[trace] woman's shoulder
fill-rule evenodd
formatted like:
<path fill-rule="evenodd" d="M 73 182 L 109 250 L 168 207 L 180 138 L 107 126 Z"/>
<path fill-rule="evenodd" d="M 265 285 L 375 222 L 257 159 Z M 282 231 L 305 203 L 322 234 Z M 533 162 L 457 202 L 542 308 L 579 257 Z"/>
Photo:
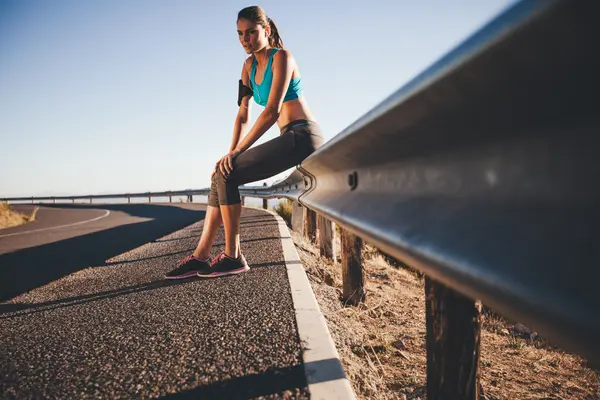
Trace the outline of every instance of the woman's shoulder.
<path fill-rule="evenodd" d="M 289 63 L 294 61 L 294 56 L 293 56 L 291 51 L 287 49 L 279 48 L 273 56 L 273 62 L 278 64 L 285 63 Z"/>
<path fill-rule="evenodd" d="M 252 67 L 253 62 L 254 64 L 255 57 L 253 54 L 245 59 L 244 66 L 245 68 L 249 68 Z"/>
<path fill-rule="evenodd" d="M 251 72 L 254 60 L 254 55 L 251 56 L 246 58 L 243 65 L 243 75 L 245 72 L 248 76 L 249 77 Z"/>
<path fill-rule="evenodd" d="M 273 57 L 276 58 L 289 58 L 293 57 L 292 53 L 289 49 L 281 48 L 276 48 Z"/>

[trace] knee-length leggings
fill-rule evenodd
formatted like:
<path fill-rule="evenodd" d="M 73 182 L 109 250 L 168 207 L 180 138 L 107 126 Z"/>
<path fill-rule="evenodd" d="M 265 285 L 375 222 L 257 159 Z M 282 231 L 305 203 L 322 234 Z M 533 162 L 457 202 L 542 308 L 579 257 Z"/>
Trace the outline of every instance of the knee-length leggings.
<path fill-rule="evenodd" d="M 280 136 L 255 147 L 246 150 L 233 159 L 233 169 L 229 175 L 224 175 L 219 169 L 213 174 L 208 201 L 209 206 L 229 205 L 240 204 L 241 200 L 238 187 L 243 184 L 268 178 L 299 164 L 325 142 L 319 125 L 315 121 L 301 120 L 296 120 L 282 128 Z"/>

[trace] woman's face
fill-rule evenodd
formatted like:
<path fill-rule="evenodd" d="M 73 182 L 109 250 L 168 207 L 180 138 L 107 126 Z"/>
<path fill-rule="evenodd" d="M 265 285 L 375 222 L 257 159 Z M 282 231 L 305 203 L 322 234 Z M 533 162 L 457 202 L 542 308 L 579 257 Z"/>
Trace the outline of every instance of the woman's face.
<path fill-rule="evenodd" d="M 268 43 L 268 36 L 270 33 L 270 28 L 265 28 L 261 25 L 245 19 L 240 19 L 237 23 L 238 36 L 241 43 L 247 54 L 250 54 L 258 51 L 264 48 Z"/>

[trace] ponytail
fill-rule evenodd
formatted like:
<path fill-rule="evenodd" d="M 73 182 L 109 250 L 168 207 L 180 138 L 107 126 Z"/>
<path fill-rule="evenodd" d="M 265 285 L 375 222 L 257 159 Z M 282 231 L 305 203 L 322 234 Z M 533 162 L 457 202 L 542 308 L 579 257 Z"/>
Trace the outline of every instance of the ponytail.
<path fill-rule="evenodd" d="M 271 29 L 271 34 L 269 38 L 268 37 L 270 47 L 280 48 L 284 48 L 283 41 L 280 36 L 277 28 L 273 20 L 269 17 L 270 18 L 267 18 L 269 25 Z"/>
<path fill-rule="evenodd" d="M 265 28 L 269 26 L 271 31 L 271 35 L 269 36 L 268 41 L 270 46 L 276 48 L 283 48 L 284 46 L 278 30 L 273 20 L 267 16 L 266 12 L 262 8 L 258 6 L 250 6 L 243 9 L 238 12 L 238 21 L 243 18 L 253 22 L 259 24 Z"/>

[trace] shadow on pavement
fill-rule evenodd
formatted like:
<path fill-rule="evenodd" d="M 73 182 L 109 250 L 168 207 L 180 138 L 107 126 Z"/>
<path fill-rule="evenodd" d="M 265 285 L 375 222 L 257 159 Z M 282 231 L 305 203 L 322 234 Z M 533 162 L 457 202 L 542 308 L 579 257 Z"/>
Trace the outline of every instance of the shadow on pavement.
<path fill-rule="evenodd" d="M 32 314 L 39 312 L 68 307 L 100 300 L 108 299 L 130 294 L 152 290 L 165 287 L 184 284 L 192 281 L 192 278 L 187 280 L 161 280 L 139 285 L 134 285 L 104 292 L 94 293 L 39 303 L 16 303 L 0 304 L 0 320 L 20 316 Z M 11 314 L 5 316 L 3 314 Z"/>
<path fill-rule="evenodd" d="M 244 399 L 276 395 L 289 390 L 292 394 L 282 398 L 294 398 L 301 397 L 299 393 L 295 393 L 296 389 L 303 389 L 307 392 L 308 382 L 314 384 L 334 381 L 347 378 L 340 360 L 336 358 L 330 358 L 297 365 L 291 367 L 268 370 L 262 373 L 233 378 L 229 380 L 201 386 L 185 391 L 160 397 L 163 399 Z M 305 370 L 309 371 L 308 381 Z"/>
<path fill-rule="evenodd" d="M 39 303 L 14 303 L 0 304 L 0 320 L 32 314 L 39 312 L 72 306 L 95 301 L 118 297 L 124 295 L 152 290 L 159 288 L 170 286 L 180 285 L 203 279 L 196 277 L 190 277 L 190 278 L 178 280 L 163 280 L 155 281 L 144 284 L 130 286 L 108 291 L 88 294 Z M 285 261 L 253 264 L 251 268 L 256 269 L 283 266 L 287 265 Z M 287 264 L 301 264 L 301 261 L 292 261 Z M 227 279 L 227 277 L 220 277 L 215 279 Z"/>
<path fill-rule="evenodd" d="M 193 389 L 161 397 L 161 399 L 175 400 L 184 399 L 246 399 L 277 394 L 288 390 L 295 394 L 295 389 L 307 387 L 306 379 L 303 365 L 301 364 L 292 367 L 282 368 L 269 370 L 259 374 L 255 374 L 232 378 L 232 379 L 207 385 L 200 386 Z M 293 394 L 291 397 L 296 398 Z"/>
<path fill-rule="evenodd" d="M 120 211 L 136 217 L 152 218 L 151 220 L 114 227 L 80 236 L 0 255 L 0 301 L 4 301 L 23 293 L 93 265 L 103 265 L 107 259 L 123 253 L 190 225 L 204 218 L 205 210 L 195 210 L 166 205 L 136 204 L 114 205 L 95 205 L 94 208 Z M 91 208 L 90 206 L 76 205 L 55 205 L 61 208 Z"/>
<path fill-rule="evenodd" d="M 135 293 L 148 291 L 164 287 L 180 285 L 192 282 L 201 278 L 190 278 L 179 280 L 160 280 L 138 285 L 134 285 L 104 292 L 94 293 L 39 303 L 15 303 L 0 304 L 0 320 L 13 318 L 45 311 L 68 307 L 72 306 L 121 296 Z"/>

